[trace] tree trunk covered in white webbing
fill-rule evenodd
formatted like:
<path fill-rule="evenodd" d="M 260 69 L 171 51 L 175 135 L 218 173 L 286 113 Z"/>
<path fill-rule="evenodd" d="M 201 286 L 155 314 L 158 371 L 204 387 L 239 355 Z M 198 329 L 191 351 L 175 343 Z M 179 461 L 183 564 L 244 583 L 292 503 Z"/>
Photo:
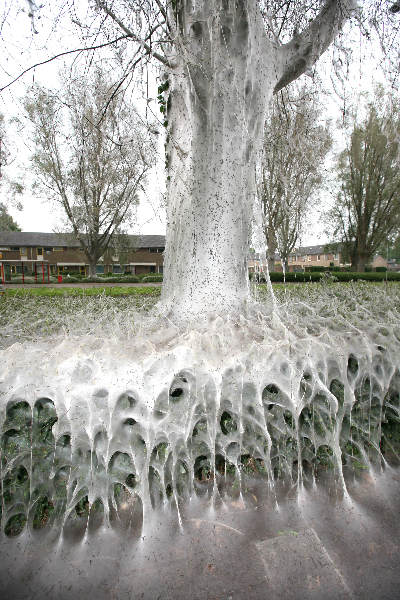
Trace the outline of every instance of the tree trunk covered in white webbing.
<path fill-rule="evenodd" d="M 308 29 L 283 47 L 268 39 L 256 0 L 176 0 L 177 30 L 175 45 L 175 66 L 168 75 L 169 85 L 166 119 L 168 123 L 167 153 L 168 176 L 167 237 L 162 301 L 166 309 L 183 318 L 213 312 L 224 313 L 238 310 L 247 301 L 249 293 L 247 264 L 255 187 L 255 161 L 262 142 L 263 127 L 267 105 L 273 93 L 297 77 L 318 58 L 330 42 L 342 19 L 338 12 L 338 2 L 329 1 L 324 11 Z"/>

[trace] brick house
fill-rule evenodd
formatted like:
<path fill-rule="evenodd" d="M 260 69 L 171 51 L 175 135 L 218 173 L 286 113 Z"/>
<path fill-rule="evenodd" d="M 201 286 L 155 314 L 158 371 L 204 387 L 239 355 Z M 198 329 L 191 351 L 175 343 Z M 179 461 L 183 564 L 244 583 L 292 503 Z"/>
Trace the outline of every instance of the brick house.
<path fill-rule="evenodd" d="M 288 262 L 289 271 L 301 271 L 308 267 L 314 266 L 319 267 L 344 266 L 340 250 L 327 252 L 325 251 L 326 245 L 316 245 L 312 246 L 300 247 L 293 252 L 289 257 Z"/>
<path fill-rule="evenodd" d="M 313 266 L 329 267 L 330 266 L 343 266 L 340 252 L 325 252 L 325 246 L 321 245 L 302 247 L 297 249 L 289 256 L 288 263 L 288 271 L 303 271 L 306 267 Z M 249 271 L 256 271 L 263 267 L 261 263 L 259 255 L 251 251 L 249 258 Z M 282 271 L 282 265 L 280 259 L 279 254 L 275 253 L 275 260 L 274 271 Z"/>
<path fill-rule="evenodd" d="M 300 272 L 305 270 L 308 267 L 325 267 L 338 266 L 338 267 L 351 266 L 347 263 L 344 263 L 340 248 L 335 251 L 326 251 L 327 245 L 315 245 L 296 248 L 288 258 L 288 270 Z M 253 252 L 249 257 L 249 271 L 256 271 L 266 266 L 261 264 L 260 257 Z M 376 267 L 388 267 L 388 263 L 386 259 L 379 255 L 375 255 L 371 264 L 372 269 L 376 269 Z M 282 266 L 279 255 L 275 253 L 275 262 L 274 271 L 282 271 Z"/>
<path fill-rule="evenodd" d="M 11 274 L 24 273 L 28 275 L 35 274 L 57 275 L 78 273 L 87 274 L 89 265 L 77 239 L 71 234 L 2 231 L 0 235 L 0 262 Z M 100 260 L 97 266 L 97 273 L 114 273 L 147 274 L 163 272 L 163 255 L 165 244 L 165 235 L 143 235 L 135 236 L 124 236 L 124 249 L 122 253 L 110 248 Z"/>

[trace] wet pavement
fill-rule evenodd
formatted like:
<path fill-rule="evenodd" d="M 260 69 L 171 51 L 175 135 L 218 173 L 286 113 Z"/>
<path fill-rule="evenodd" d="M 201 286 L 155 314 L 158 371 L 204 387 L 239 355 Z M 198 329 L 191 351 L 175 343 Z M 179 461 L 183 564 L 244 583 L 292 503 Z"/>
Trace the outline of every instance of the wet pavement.
<path fill-rule="evenodd" d="M 254 487 L 245 504 L 240 497 L 212 503 L 204 499 L 194 499 L 182 509 L 182 528 L 179 524 L 177 512 L 168 507 L 145 517 L 145 525 L 141 531 L 130 529 L 128 520 L 123 518 L 115 528 L 93 527 L 71 536 L 43 535 L 27 532 L 14 539 L 2 539 L 0 546 L 0 598 L 18 600 L 32 599 L 82 600 L 87 598 L 99 600 L 237 600 L 242 599 L 267 600 L 335 600 L 351 598 L 358 600 L 394 600 L 400 597 L 400 470 L 387 467 L 383 474 L 362 473 L 358 480 L 348 483 L 348 495 L 341 498 L 331 486 L 321 484 L 297 494 L 295 489 L 287 491 L 278 503 L 272 495 L 265 497 Z"/>

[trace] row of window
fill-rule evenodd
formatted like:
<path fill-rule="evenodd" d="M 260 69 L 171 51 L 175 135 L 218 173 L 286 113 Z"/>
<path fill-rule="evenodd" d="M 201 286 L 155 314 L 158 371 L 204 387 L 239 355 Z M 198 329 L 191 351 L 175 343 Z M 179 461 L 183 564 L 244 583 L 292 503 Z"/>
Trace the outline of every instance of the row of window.
<path fill-rule="evenodd" d="M 37 255 L 39 256 L 43 256 L 43 253 L 48 254 L 52 252 L 56 252 L 63 251 L 64 249 L 64 247 L 38 247 L 37 250 Z"/>
<path fill-rule="evenodd" d="M 314 260 L 318 261 L 322 260 L 338 260 L 338 254 L 327 254 L 323 255 L 312 255 L 296 256 L 294 255 L 289 258 L 289 262 L 303 262 L 307 261 L 310 262 Z M 333 259 L 332 258 L 333 255 Z"/>
<path fill-rule="evenodd" d="M 47 253 L 47 254 L 52 252 L 63 251 L 65 247 L 38 247 L 37 249 L 36 247 L 37 255 L 43 255 L 43 253 Z M 15 251 L 19 252 L 23 255 L 27 255 L 27 247 L 21 247 L 7 246 L 9 247 L 2 246 L 4 247 L 0 247 L 0 251 Z"/>
<path fill-rule="evenodd" d="M 64 247 L 36 247 L 37 256 L 43 256 L 43 254 L 48 254 L 52 252 L 58 252 L 63 251 L 68 249 Z M 6 246 L 8 247 L 2 246 L 4 247 L 0 247 L 0 251 L 18 251 L 23 255 L 27 255 L 27 247 L 16 247 Z M 159 248 L 147 248 L 146 250 L 151 253 L 163 253 L 165 248 L 161 247 Z"/>
<path fill-rule="evenodd" d="M 118 274 L 129 273 L 133 274 L 134 272 L 137 274 L 148 273 L 153 274 L 157 272 L 155 265 L 146 265 L 131 268 L 130 266 L 112 265 L 111 273 Z M 66 274 L 71 273 L 71 274 L 79 272 L 80 274 L 85 275 L 86 273 L 86 267 L 82 265 L 59 266 L 51 264 L 52 265 L 48 265 L 50 274 Z M 7 265 L 12 275 L 20 274 L 23 272 L 28 275 L 34 273 L 32 266 L 28 267 L 24 265 Z M 104 274 L 105 270 L 104 265 L 96 265 L 96 272 L 99 274 Z M 41 263 L 36 265 L 37 273 L 42 275 L 42 268 Z M 160 265 L 158 268 L 158 273 L 163 274 L 163 267 Z M 46 269 L 44 273 L 48 273 Z M 47 270 L 47 264 L 42 267 L 46 266 Z M 108 268 L 107 272 L 110 272 Z"/>

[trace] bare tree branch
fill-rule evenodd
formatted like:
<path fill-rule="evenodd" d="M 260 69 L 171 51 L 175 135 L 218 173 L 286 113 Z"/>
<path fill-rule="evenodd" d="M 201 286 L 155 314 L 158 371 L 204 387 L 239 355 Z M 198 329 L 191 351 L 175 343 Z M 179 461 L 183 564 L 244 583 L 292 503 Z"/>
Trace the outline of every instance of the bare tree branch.
<path fill-rule="evenodd" d="M 96 4 L 98 8 L 104 11 L 122 30 L 126 35 L 138 43 L 149 54 L 169 68 L 173 68 L 173 64 L 165 57 L 158 53 L 152 50 L 152 48 L 143 40 L 142 40 L 125 25 L 117 16 L 107 5 L 106 3 L 101 0 L 95 0 Z"/>
<path fill-rule="evenodd" d="M 25 75 L 25 74 L 38 67 L 46 64 L 63 56 L 81 52 L 94 50 L 109 46 L 118 42 L 122 40 L 131 37 L 128 35 L 123 35 L 111 41 L 107 42 L 101 44 L 88 47 L 79 48 L 63 52 L 56 55 L 43 61 L 34 64 L 29 67 L 23 71 L 15 78 L 7 84 L 0 89 L 0 93 L 9 87 Z"/>
<path fill-rule="evenodd" d="M 350 15 L 357 5 L 356 0 L 328 0 L 318 15 L 304 31 L 300 34 L 296 34 L 290 42 L 282 46 L 279 50 L 283 63 L 283 71 L 274 89 L 274 93 L 279 91 L 313 66 L 318 59 L 329 46 L 337 33 Z"/>

